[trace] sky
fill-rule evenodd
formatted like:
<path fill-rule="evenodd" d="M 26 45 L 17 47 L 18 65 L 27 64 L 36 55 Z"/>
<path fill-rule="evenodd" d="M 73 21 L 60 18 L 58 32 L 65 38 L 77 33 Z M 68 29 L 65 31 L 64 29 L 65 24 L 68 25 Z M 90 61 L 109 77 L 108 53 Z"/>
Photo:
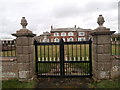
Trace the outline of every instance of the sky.
<path fill-rule="evenodd" d="M 108 28 L 110 28 L 111 31 L 115 31 L 118 32 L 118 1 L 120 0 L 0 0 L 0 10 L 1 14 L 0 21 L 0 38 L 16 38 L 10 34 L 15 33 L 22 28 L 20 24 L 20 21 L 22 17 L 26 17 L 28 24 L 27 28 L 37 35 L 37 36 L 41 34 L 46 31 L 50 31 L 50 28 L 52 24 L 53 28 L 61 28 L 74 27 L 75 24 L 78 27 L 86 29 L 95 29 L 98 27 L 97 20 L 98 16 L 101 14 L 102 14 L 105 20 L 104 26 Z"/>

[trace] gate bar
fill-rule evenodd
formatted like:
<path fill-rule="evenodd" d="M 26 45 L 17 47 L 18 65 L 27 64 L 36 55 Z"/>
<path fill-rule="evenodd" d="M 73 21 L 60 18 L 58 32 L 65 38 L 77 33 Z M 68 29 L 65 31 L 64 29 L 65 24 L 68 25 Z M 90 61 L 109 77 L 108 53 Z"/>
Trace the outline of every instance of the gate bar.
<path fill-rule="evenodd" d="M 64 70 L 64 42 L 62 38 L 60 41 L 60 73 L 61 77 L 63 77 L 65 73 Z"/>
<path fill-rule="evenodd" d="M 92 76 L 92 41 L 90 37 L 89 43 L 90 41 L 89 46 L 89 53 L 90 65 L 90 76 Z"/>
<path fill-rule="evenodd" d="M 37 64 L 38 60 L 38 52 L 37 45 L 38 47 L 37 42 L 35 39 L 34 43 L 35 47 L 35 56 L 36 68 L 36 73 L 38 77 L 38 62 Z"/>

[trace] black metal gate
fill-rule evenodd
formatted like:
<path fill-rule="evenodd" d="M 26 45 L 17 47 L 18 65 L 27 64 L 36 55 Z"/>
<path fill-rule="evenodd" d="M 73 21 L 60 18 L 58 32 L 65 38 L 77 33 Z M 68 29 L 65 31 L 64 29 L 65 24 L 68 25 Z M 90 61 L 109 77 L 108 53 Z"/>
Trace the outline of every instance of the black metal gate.
<path fill-rule="evenodd" d="M 35 41 L 34 43 L 35 47 L 35 52 L 36 68 L 36 72 L 38 77 L 91 77 L 92 75 L 92 57 L 91 46 L 92 42 L 91 40 L 87 41 L 73 42 L 64 42 L 62 38 L 60 41 L 61 42 L 52 42 L 46 43 L 48 42 L 43 43 Z"/>

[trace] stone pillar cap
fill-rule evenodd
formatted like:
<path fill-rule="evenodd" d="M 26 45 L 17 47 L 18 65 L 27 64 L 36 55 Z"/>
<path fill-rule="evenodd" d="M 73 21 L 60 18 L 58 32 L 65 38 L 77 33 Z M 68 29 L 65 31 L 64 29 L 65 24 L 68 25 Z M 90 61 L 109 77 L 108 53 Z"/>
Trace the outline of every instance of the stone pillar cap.
<path fill-rule="evenodd" d="M 22 29 L 21 29 L 17 31 L 15 31 L 17 32 L 11 35 L 19 37 L 23 36 L 27 36 L 32 37 L 36 36 L 36 34 L 33 34 L 32 31 L 31 31 L 27 29 L 26 28 L 27 24 L 28 24 L 26 19 L 24 18 L 26 17 L 22 17 L 20 25 L 21 24 L 22 25 Z"/>
<path fill-rule="evenodd" d="M 105 21 L 103 16 L 101 15 L 100 14 L 97 20 L 98 25 L 99 23 L 99 27 L 89 33 L 93 36 L 96 35 L 110 35 L 116 32 L 114 31 L 110 31 L 110 28 L 107 28 L 103 26 L 103 24 Z"/>
<path fill-rule="evenodd" d="M 102 31 L 100 30 L 94 29 L 96 30 L 94 30 L 89 33 L 93 36 L 96 35 L 113 35 L 111 34 L 115 33 L 115 31 L 103 30 Z"/>

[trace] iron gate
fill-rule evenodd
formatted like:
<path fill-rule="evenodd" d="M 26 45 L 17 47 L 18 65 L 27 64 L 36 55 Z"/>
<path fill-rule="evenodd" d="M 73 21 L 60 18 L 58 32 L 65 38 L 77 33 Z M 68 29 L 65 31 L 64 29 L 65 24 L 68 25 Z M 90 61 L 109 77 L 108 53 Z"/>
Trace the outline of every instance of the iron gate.
<path fill-rule="evenodd" d="M 35 47 L 35 51 L 36 67 L 36 73 L 38 77 L 91 77 L 92 75 L 92 57 L 91 46 L 92 42 L 91 40 L 87 41 L 73 42 L 64 42 L 62 38 L 60 41 L 60 42 L 42 42 L 43 43 L 35 41 L 34 43 Z"/>

